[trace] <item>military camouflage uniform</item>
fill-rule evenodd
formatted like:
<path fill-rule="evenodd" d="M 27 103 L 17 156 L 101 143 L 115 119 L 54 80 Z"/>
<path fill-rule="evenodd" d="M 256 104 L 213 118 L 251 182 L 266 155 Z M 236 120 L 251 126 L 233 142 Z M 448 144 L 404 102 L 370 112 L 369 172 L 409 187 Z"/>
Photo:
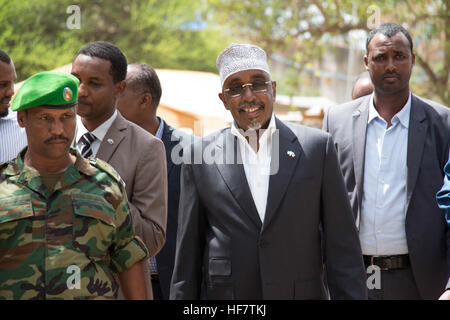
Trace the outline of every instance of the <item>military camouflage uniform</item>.
<path fill-rule="evenodd" d="M 0 299 L 112 299 L 117 295 L 118 285 L 113 274 L 123 272 L 137 262 L 148 258 L 148 252 L 142 241 L 135 236 L 123 182 L 116 172 L 107 164 L 100 160 L 86 160 L 72 148 L 70 152 L 77 157 L 76 163 L 67 169 L 51 195 L 42 182 L 37 171 L 25 165 L 23 159 L 26 148 L 16 159 L 0 167 Z M 79 267 L 80 282 L 79 289 L 73 287 L 76 283 L 75 272 L 69 266 Z"/>

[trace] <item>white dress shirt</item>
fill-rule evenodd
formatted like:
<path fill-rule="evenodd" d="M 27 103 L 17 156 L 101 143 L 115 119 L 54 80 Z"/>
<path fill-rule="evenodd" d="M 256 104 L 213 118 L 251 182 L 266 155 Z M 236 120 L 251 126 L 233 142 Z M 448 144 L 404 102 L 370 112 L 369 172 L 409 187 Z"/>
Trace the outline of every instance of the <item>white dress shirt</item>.
<path fill-rule="evenodd" d="M 403 108 L 391 119 L 391 127 L 387 127 L 387 122 L 382 118 L 374 107 L 373 94 L 370 100 L 365 153 L 364 181 L 361 214 L 361 221 L 359 234 L 363 255 L 395 255 L 408 253 L 405 227 L 406 211 L 407 155 L 408 133 L 411 105 L 411 94 Z"/>
<path fill-rule="evenodd" d="M 91 143 L 92 157 L 96 157 L 98 151 L 100 147 L 100 145 L 104 138 L 111 125 L 117 116 L 117 110 L 115 110 L 112 116 L 91 132 L 89 132 L 97 138 Z M 81 117 L 77 116 L 77 134 L 76 139 L 77 145 L 77 149 L 81 152 L 84 145 L 80 140 L 82 136 L 88 131 L 83 124 L 81 120 Z"/>
<path fill-rule="evenodd" d="M 17 121 L 17 113 L 10 110 L 6 117 L 0 117 L 0 163 L 2 163 L 14 159 L 18 154 L 27 144 L 27 140 L 26 133 L 24 128 L 20 127 Z"/>
<path fill-rule="evenodd" d="M 250 143 L 247 140 L 244 135 L 244 131 L 236 126 L 234 120 L 230 132 L 238 138 L 238 145 L 242 158 L 243 165 L 245 173 L 254 202 L 261 220 L 263 222 L 264 220 L 267 202 L 270 176 L 271 153 L 272 143 L 272 136 L 276 129 L 274 113 L 272 116 L 267 129 L 260 129 L 259 146 L 258 152 L 255 151 L 256 147 L 252 148 L 250 144 L 251 143 L 256 144 L 256 138 L 250 139 Z"/>

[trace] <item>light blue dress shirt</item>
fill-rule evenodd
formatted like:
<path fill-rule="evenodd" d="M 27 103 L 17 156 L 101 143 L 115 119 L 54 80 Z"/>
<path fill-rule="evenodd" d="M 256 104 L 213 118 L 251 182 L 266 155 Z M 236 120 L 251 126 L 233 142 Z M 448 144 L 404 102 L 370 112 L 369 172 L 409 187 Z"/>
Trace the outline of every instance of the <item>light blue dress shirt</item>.
<path fill-rule="evenodd" d="M 366 141 L 363 194 L 362 201 L 360 229 L 359 233 L 362 251 L 364 255 L 395 255 L 408 253 L 405 227 L 406 211 L 407 157 L 408 133 L 411 105 L 411 93 L 404 107 L 391 120 L 392 125 L 388 129 L 388 123 L 382 118 L 374 107 L 372 94 L 370 102 Z"/>
<path fill-rule="evenodd" d="M 0 117 L 0 163 L 2 163 L 14 159 L 18 154 L 27 144 L 27 140 L 26 133 L 24 128 L 20 127 L 17 121 L 17 113 L 10 110 L 6 117 Z"/>

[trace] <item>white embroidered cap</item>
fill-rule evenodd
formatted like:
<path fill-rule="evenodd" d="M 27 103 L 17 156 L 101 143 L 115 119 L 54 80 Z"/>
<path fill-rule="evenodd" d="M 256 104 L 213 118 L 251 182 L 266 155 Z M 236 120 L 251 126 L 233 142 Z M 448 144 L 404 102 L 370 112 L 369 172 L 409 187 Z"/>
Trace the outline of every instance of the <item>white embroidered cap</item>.
<path fill-rule="evenodd" d="M 222 87 L 227 78 L 233 74 L 244 70 L 255 69 L 266 71 L 270 76 L 270 72 L 265 51 L 261 48 L 255 45 L 247 44 L 238 44 L 232 43 L 220 53 L 216 61 L 216 65 L 219 71 L 221 83 Z"/>

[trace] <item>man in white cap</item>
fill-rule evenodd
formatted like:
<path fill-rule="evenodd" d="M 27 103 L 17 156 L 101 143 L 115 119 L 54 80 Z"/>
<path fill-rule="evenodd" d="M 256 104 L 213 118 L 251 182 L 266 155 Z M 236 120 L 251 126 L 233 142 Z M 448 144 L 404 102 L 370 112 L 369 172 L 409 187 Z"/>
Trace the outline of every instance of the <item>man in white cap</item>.
<path fill-rule="evenodd" d="M 195 161 L 190 164 L 185 158 L 182 170 L 176 257 L 171 286 L 170 299 L 327 299 L 363 299 L 367 298 L 366 278 L 357 231 L 331 136 L 319 130 L 294 124 L 283 123 L 274 116 L 273 110 L 276 94 L 276 82 L 271 80 L 264 50 L 254 45 L 231 44 L 219 56 L 217 61 L 222 87 L 219 97 L 235 119 L 231 126 L 195 143 L 190 151 Z M 324 285 L 325 265 L 328 288 Z M 202 162 L 198 162 L 198 154 L 203 154 Z"/>

